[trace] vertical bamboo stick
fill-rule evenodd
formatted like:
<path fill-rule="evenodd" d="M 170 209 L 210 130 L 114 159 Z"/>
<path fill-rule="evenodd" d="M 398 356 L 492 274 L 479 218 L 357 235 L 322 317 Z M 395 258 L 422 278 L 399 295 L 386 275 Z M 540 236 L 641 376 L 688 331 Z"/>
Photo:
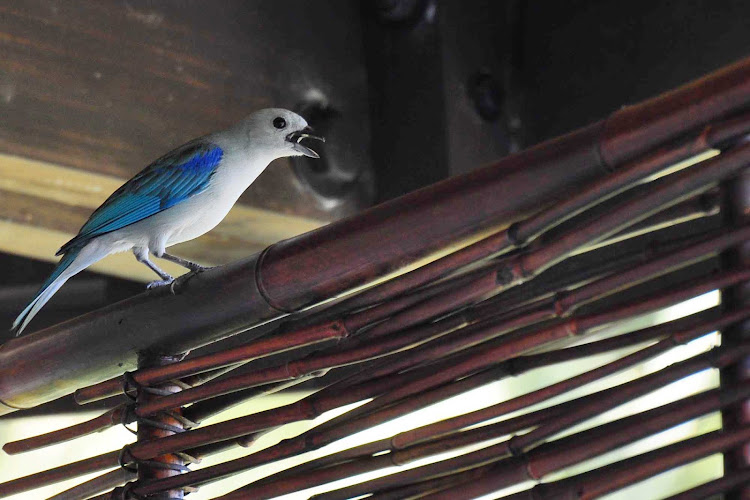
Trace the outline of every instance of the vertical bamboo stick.
<path fill-rule="evenodd" d="M 155 440 L 184 431 L 184 426 L 180 419 L 175 417 L 181 414 L 181 409 L 177 408 L 167 412 L 161 412 L 152 416 L 148 419 L 139 418 L 136 420 L 138 424 L 137 437 L 139 442 Z M 155 457 L 151 459 L 138 462 L 137 469 L 138 481 L 147 482 L 180 474 L 185 468 L 185 462 L 182 457 L 177 454 L 172 453 Z M 137 398 L 138 406 L 159 399 L 161 392 L 172 393 L 179 392 L 182 388 L 172 383 L 165 383 L 153 388 L 143 387 L 139 392 Z M 138 369 L 169 365 L 176 362 L 180 359 L 172 356 L 162 356 L 150 354 L 139 355 Z M 153 500 L 183 499 L 183 489 L 173 489 L 155 495 Z"/>
<path fill-rule="evenodd" d="M 725 207 L 730 224 L 739 225 L 750 223 L 750 172 L 746 171 L 727 185 L 725 190 L 727 195 Z M 750 449 L 747 442 L 725 453 L 725 473 L 730 474 L 743 470 L 750 466 Z M 721 372 L 721 385 L 749 383 L 750 379 L 750 358 L 745 358 Z M 750 401 L 744 404 L 724 411 L 722 415 L 724 428 L 734 429 L 750 424 Z M 734 307 L 750 304 L 750 282 L 745 282 L 723 291 L 722 301 Z M 721 343 L 728 345 L 735 345 L 750 337 L 750 321 L 744 321 L 725 331 Z M 746 241 L 725 258 L 729 265 L 743 264 L 750 264 L 750 241 Z M 725 497 L 728 500 L 737 500 L 750 498 L 750 485 L 744 484 Z"/>

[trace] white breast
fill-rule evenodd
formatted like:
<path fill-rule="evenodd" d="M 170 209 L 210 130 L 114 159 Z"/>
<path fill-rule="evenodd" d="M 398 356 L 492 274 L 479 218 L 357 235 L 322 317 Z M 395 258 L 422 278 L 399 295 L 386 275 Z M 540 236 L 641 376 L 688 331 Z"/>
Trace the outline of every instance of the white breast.
<path fill-rule="evenodd" d="M 164 212 L 165 217 L 169 219 L 174 223 L 175 229 L 168 239 L 167 246 L 190 240 L 202 235 L 211 230 L 223 220 L 237 201 L 240 196 L 257 178 L 269 164 L 271 160 L 259 159 L 252 161 L 248 160 L 249 155 L 225 154 L 221 164 L 217 169 L 205 191 L 188 199 Z"/>

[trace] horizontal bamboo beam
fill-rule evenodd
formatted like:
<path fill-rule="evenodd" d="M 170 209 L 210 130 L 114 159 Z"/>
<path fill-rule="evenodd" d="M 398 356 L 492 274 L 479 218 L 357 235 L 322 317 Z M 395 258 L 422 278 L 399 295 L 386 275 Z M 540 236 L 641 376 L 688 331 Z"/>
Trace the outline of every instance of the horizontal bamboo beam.
<path fill-rule="evenodd" d="M 419 320 L 438 315 L 463 305 L 467 300 L 482 296 L 494 288 L 494 279 L 491 273 L 475 279 L 462 278 L 465 283 L 420 302 L 423 292 L 412 295 L 346 316 L 343 320 L 328 321 L 303 328 L 297 331 L 285 332 L 281 343 L 280 337 L 264 339 L 217 354 L 212 354 L 153 370 L 136 372 L 132 379 L 141 384 L 150 384 L 240 362 L 244 362 L 257 357 L 311 343 L 332 339 L 343 339 L 361 328 L 394 312 L 394 316 L 367 331 L 368 338 L 375 337 L 402 329 Z M 749 228 L 742 228 L 699 241 L 692 245 L 651 261 L 644 265 L 629 269 L 623 273 L 598 282 L 598 288 L 589 285 L 578 291 L 565 293 L 555 302 L 553 315 L 563 316 L 569 314 L 576 308 L 595 298 L 637 283 L 652 276 L 685 266 L 708 254 L 715 254 L 748 238 L 750 232 Z M 76 401 L 83 403 L 113 395 L 122 390 L 123 381 L 118 378 L 76 392 Z M 213 395 L 213 389 L 209 386 L 198 390 Z M 491 304 L 480 306 L 487 309 Z M 395 302 L 399 308 L 392 307 Z M 384 308 L 386 313 L 379 313 Z"/>
<path fill-rule="evenodd" d="M 140 384 L 148 384 L 209 370 L 205 375 L 199 374 L 194 377 L 195 383 L 187 382 L 193 387 L 259 357 L 294 349 L 315 342 L 322 343 L 347 338 L 364 326 L 374 323 L 413 306 L 406 315 L 391 319 L 367 331 L 368 337 L 395 331 L 430 315 L 435 316 L 461 305 L 466 301 L 483 295 L 486 291 L 469 275 L 454 283 L 450 281 L 379 304 L 371 308 L 359 310 L 338 320 L 327 320 L 297 329 L 287 328 L 276 332 L 274 336 L 222 352 L 188 360 L 158 371 L 138 372 L 133 373 L 133 380 Z M 724 236 L 719 236 L 689 250 L 688 254 L 678 253 L 650 263 L 651 268 L 663 273 L 691 264 L 695 256 L 714 254 L 746 237 L 749 227 Z M 83 404 L 114 395 L 122 391 L 123 382 L 120 377 L 96 385 L 77 390 L 75 396 L 77 403 Z M 571 313 L 576 301 L 577 295 L 558 302 L 553 315 L 560 309 L 559 315 Z M 694 217 L 695 209 L 704 210 L 703 201 L 689 200 L 689 211 Z M 653 259 L 652 252 L 643 255 L 636 260 Z M 493 300 L 479 306 L 486 309 L 494 307 Z M 614 289 L 613 283 L 601 284 L 607 289 Z M 440 296 L 441 288 L 445 288 L 446 296 Z M 626 284 L 632 274 L 632 269 L 624 281 Z M 612 272 L 611 264 L 617 264 L 610 259 L 609 264 Z M 641 279 L 649 274 L 641 272 Z M 434 296 L 435 300 L 425 300 Z M 589 266 L 590 271 L 597 268 Z M 292 351 L 290 358 L 295 357 Z"/>
<path fill-rule="evenodd" d="M 683 87 L 643 103 L 616 111 L 606 120 L 509 157 L 493 165 L 431 186 L 299 237 L 277 243 L 250 259 L 205 272 L 177 285 L 175 296 L 168 290 L 154 290 L 54 327 L 11 341 L 0 347 L 0 403 L 6 408 L 28 408 L 134 368 L 137 351 L 151 349 L 171 355 L 201 346 L 372 282 L 477 233 L 512 223 L 544 206 L 560 194 L 607 175 L 609 171 L 650 150 L 746 108 L 750 102 L 750 59 L 746 59 Z"/>
<path fill-rule="evenodd" d="M 596 251 L 590 255 L 593 259 L 586 259 L 586 268 L 579 268 L 580 264 L 571 272 L 562 272 L 563 280 L 557 279 L 548 284 L 551 288 L 539 289 L 533 297 L 546 300 L 551 290 L 562 290 L 575 288 L 589 282 L 594 278 L 618 272 L 623 269 L 628 269 L 637 264 L 655 259 L 654 249 L 658 247 L 659 255 L 667 255 L 672 248 L 682 248 L 702 241 L 702 237 L 682 240 L 679 244 L 656 245 L 650 244 L 645 248 L 636 241 L 618 243 L 613 247 Z M 547 319 L 555 315 L 557 310 L 553 300 L 542 309 L 529 316 L 520 316 L 518 297 L 505 301 L 501 295 L 498 300 L 492 299 L 478 304 L 460 314 L 466 319 L 470 311 L 482 308 L 486 304 L 490 305 L 488 313 L 481 312 L 476 319 L 497 316 L 496 311 L 509 311 L 503 314 L 503 321 L 508 321 L 513 318 L 513 323 L 518 327 Z M 386 358 L 383 363 L 369 363 L 366 368 L 351 367 L 360 373 L 345 377 L 349 384 L 378 377 L 378 372 L 383 370 L 373 365 L 382 365 L 388 369 L 385 374 L 413 365 L 409 358 L 413 357 L 411 352 L 404 352 Z M 245 394 L 252 396 L 257 390 L 252 389 L 212 399 L 202 403 L 197 403 L 189 408 L 192 420 L 202 420 L 207 413 L 212 414 L 217 407 L 228 407 L 243 401 Z M 292 351 L 278 359 L 280 364 L 300 357 Z M 666 268 L 674 268 L 674 264 L 668 264 Z M 529 296 L 526 292 L 524 300 L 529 300 Z M 419 351 L 421 347 L 413 349 Z M 327 378 L 335 374 L 331 373 Z"/>
<path fill-rule="evenodd" d="M 370 210 L 359 216 L 319 229 L 302 239 L 291 239 L 273 246 L 264 255 L 260 287 L 266 291 L 270 303 L 283 310 L 293 310 L 330 297 L 348 289 L 363 285 L 418 255 L 425 255 L 424 239 L 443 248 L 456 239 L 488 226 L 492 221 L 510 223 L 526 213 L 548 204 L 552 196 L 559 195 L 571 181 L 582 183 L 601 176 L 601 168 L 616 168 L 655 147 L 734 112 L 742 111 L 750 102 L 750 59 L 744 59 L 717 72 L 667 93 L 613 113 L 605 120 L 558 139 L 506 158 L 493 167 L 477 170 L 467 175 L 436 184 Z M 385 221 L 396 215 L 404 230 L 393 233 Z M 461 186 L 474 192 L 470 203 L 455 190 Z M 344 259 L 349 263 L 344 270 L 330 264 Z M 436 219 L 441 222 L 438 226 L 452 228 L 449 234 L 434 228 Z M 501 165 L 505 175 L 494 169 Z M 504 182 L 496 183 L 498 174 Z M 401 203 L 408 198 L 408 208 Z M 549 191 L 557 183 L 558 189 Z"/>
<path fill-rule="evenodd" d="M 680 169 L 718 154 L 714 147 L 723 142 L 750 132 L 750 114 L 746 113 L 717 123 L 709 125 L 688 139 L 661 149 L 620 166 L 614 174 L 602 178 L 584 189 L 499 233 L 488 237 L 435 261 L 366 290 L 346 300 L 345 304 L 351 309 L 373 304 L 422 285 L 469 264 L 512 249 L 521 243 L 527 244 L 535 239 L 543 232 L 573 217 L 586 209 L 603 201 L 662 171 L 667 167 Z"/>

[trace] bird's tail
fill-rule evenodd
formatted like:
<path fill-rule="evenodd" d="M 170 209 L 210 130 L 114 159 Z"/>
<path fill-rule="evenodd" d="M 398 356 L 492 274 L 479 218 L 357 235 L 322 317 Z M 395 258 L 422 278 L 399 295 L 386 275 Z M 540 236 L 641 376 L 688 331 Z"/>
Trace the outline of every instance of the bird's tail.
<path fill-rule="evenodd" d="M 97 251 L 96 245 L 88 245 L 83 247 L 71 248 L 65 253 L 52 273 L 43 284 L 32 300 L 14 321 L 11 330 L 18 337 L 32 319 L 66 281 L 70 278 L 90 265 L 104 257 L 107 253 Z"/>

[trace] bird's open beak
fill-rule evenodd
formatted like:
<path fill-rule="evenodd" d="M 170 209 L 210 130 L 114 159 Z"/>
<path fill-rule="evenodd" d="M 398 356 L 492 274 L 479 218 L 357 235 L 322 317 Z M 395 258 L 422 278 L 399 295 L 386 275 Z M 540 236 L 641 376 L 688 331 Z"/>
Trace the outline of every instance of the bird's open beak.
<path fill-rule="evenodd" d="M 288 134 L 286 140 L 293 144 L 293 149 L 301 153 L 302 155 L 313 158 L 320 158 L 319 154 L 310 148 L 300 143 L 304 139 L 311 139 L 326 142 L 323 137 L 316 135 L 311 127 L 305 127 L 304 129 Z"/>

